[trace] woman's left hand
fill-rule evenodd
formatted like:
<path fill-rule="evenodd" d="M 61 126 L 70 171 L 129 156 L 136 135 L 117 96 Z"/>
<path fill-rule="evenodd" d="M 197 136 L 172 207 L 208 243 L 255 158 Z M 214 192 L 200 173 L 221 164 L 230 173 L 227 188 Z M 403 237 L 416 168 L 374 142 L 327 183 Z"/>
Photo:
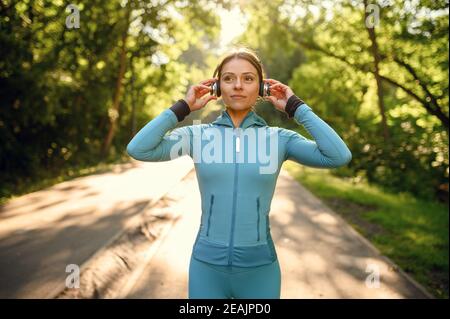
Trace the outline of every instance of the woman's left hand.
<path fill-rule="evenodd" d="M 291 88 L 288 86 L 278 81 L 271 79 L 265 79 L 264 81 L 268 82 L 270 85 L 270 94 L 272 95 L 264 97 L 265 101 L 270 101 L 275 107 L 277 109 L 283 112 L 285 112 L 285 108 L 287 103 L 287 100 L 294 94 Z"/>

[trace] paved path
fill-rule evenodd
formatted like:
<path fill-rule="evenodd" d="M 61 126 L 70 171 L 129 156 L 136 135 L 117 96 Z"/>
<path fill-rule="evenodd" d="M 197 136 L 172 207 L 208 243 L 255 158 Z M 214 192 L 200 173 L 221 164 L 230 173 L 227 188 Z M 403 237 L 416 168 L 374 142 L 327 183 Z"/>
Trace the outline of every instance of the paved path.
<path fill-rule="evenodd" d="M 189 259 L 200 219 L 200 196 L 192 160 L 186 156 L 174 161 L 158 163 L 145 163 L 133 161 L 129 164 L 119 165 L 111 172 L 79 178 L 12 200 L 0 209 L 0 298 L 50 298 L 65 282 L 67 264 L 82 265 L 97 251 L 106 245 L 152 204 L 169 191 L 176 191 L 179 196 L 167 209 L 173 210 L 178 217 L 151 248 L 153 253 L 147 262 L 133 272 L 124 287 L 118 291 L 117 298 L 187 298 L 187 286 Z M 428 294 L 393 265 L 342 219 L 282 170 L 271 208 L 271 227 L 282 270 L 282 298 L 428 298 Z M 375 279 L 379 274 L 379 286 L 370 278 Z M 182 179 L 189 172 L 188 178 Z"/>
<path fill-rule="evenodd" d="M 50 298 L 65 282 L 67 264 L 76 264 L 80 266 L 124 228 L 144 209 L 162 197 L 166 192 L 180 181 L 193 168 L 191 159 L 184 157 L 173 161 L 156 163 L 145 163 L 132 160 L 129 164 L 118 165 L 110 172 L 83 177 L 58 184 L 44 190 L 28 194 L 12 200 L 0 208 L 0 298 Z"/>
<path fill-rule="evenodd" d="M 286 171 L 282 170 L 278 182 L 270 213 L 272 234 L 280 261 L 282 276 L 282 287 L 281 298 L 427 298 L 431 296 L 399 270 L 386 258 L 380 255 L 376 249 L 341 218 L 292 178 Z M 179 217 L 165 237 L 159 239 L 158 248 L 152 248 L 155 252 L 147 264 L 137 269 L 127 284 L 117 296 L 123 298 L 187 298 L 187 285 L 189 260 L 200 219 L 200 197 L 194 170 L 185 183 L 186 196 L 176 203 L 171 209 L 177 212 Z"/>

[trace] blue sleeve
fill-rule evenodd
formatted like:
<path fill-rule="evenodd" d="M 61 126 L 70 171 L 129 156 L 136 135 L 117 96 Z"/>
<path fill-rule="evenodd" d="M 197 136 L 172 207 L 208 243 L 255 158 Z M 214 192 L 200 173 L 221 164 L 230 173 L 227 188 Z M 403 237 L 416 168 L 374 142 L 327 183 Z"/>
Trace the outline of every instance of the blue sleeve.
<path fill-rule="evenodd" d="M 184 155 L 191 155 L 192 132 L 191 127 L 187 126 L 174 129 L 178 122 L 176 114 L 170 109 L 167 109 L 145 125 L 132 139 L 127 146 L 127 153 L 133 158 L 137 160 L 150 162 L 167 161 L 177 158 Z M 166 133 L 172 129 L 170 133 Z"/>
<path fill-rule="evenodd" d="M 291 160 L 304 165 L 317 168 L 335 168 L 346 165 L 352 158 L 351 152 L 345 143 L 333 129 L 324 121 L 315 114 L 306 103 L 299 106 L 294 113 L 294 119 L 298 124 L 302 124 L 315 140 L 310 140 L 292 130 L 282 129 L 282 134 L 287 138 L 285 150 L 285 160 Z"/>

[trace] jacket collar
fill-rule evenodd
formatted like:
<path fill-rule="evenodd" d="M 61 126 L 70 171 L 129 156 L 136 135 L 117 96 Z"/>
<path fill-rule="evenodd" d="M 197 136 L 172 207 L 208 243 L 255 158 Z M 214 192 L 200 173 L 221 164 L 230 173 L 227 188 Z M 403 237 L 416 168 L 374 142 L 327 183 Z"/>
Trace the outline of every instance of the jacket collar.
<path fill-rule="evenodd" d="M 253 126 L 267 126 L 267 124 L 265 120 L 254 112 L 255 111 L 250 111 L 243 120 L 240 125 L 240 128 L 243 129 Z M 230 127 L 234 128 L 234 125 L 232 121 L 230 116 L 226 110 L 223 110 L 221 114 L 212 123 L 212 124 L 217 125 L 221 125 Z"/>

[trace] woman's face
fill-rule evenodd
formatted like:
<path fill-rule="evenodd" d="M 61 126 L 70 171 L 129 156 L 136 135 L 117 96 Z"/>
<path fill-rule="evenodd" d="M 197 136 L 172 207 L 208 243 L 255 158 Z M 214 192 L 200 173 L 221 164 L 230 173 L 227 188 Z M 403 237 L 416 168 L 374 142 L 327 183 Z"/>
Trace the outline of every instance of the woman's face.
<path fill-rule="evenodd" d="M 254 105 L 258 97 L 259 85 L 259 80 L 257 70 L 251 63 L 244 59 L 236 58 L 227 62 L 222 68 L 220 82 L 221 96 L 226 106 L 236 111 L 249 109 Z"/>

